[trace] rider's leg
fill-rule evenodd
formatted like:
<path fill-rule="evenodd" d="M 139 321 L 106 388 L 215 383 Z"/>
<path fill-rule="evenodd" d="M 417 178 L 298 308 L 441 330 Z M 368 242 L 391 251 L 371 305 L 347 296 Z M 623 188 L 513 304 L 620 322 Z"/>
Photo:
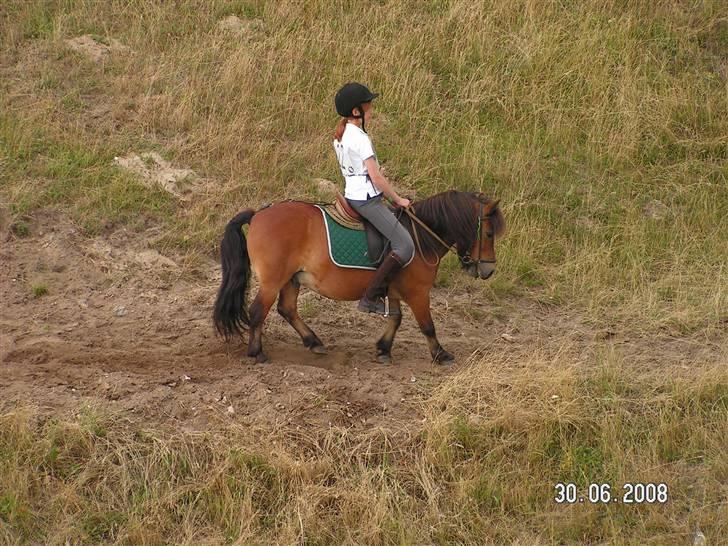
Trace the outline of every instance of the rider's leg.
<path fill-rule="evenodd" d="M 392 279 L 399 271 L 402 267 L 403 263 L 396 253 L 391 252 L 382 262 L 375 272 L 373 277 L 358 305 L 359 310 L 365 312 L 374 312 L 380 314 L 385 314 L 387 310 L 383 299 L 387 292 L 387 288 Z M 393 308 L 392 312 L 396 311 Z"/>
<path fill-rule="evenodd" d="M 411 260 L 414 254 L 414 244 L 408 231 L 382 201 L 381 196 L 365 201 L 348 201 L 351 205 L 391 242 L 392 251 L 384 260 L 375 273 L 358 306 L 359 310 L 367 312 L 385 313 L 385 305 L 382 298 L 386 295 L 388 285 L 401 268 Z"/>

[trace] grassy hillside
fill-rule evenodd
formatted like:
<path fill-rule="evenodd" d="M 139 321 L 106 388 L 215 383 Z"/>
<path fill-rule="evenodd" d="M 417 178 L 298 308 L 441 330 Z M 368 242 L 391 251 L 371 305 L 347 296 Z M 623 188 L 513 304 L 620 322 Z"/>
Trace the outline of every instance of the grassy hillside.
<path fill-rule="evenodd" d="M 0 213 L 10 215 L 19 236 L 27 235 L 28 218 L 41 208 L 60 208 L 90 236 L 108 234 L 121 224 L 137 231 L 160 227 L 159 249 L 214 256 L 225 222 L 240 208 L 286 198 L 322 199 L 316 177 L 339 181 L 330 139 L 336 122 L 332 95 L 345 81 L 358 79 L 379 93 L 370 134 L 387 173 L 404 195 L 421 197 L 450 188 L 482 191 L 501 200 L 509 231 L 495 246 L 500 266 L 492 281 L 475 283 L 459 273 L 455 260 L 444 261 L 439 284 L 468 291 L 487 313 L 489 303 L 519 298 L 586 315 L 596 328 L 652 334 L 724 336 L 728 317 L 728 10 L 723 1 L 447 1 L 281 1 L 11 0 L 0 4 Z M 0 543 L 62 543 L 61 536 L 81 543 L 484 544 L 685 544 L 697 525 L 717 541 L 726 534 L 728 378 L 725 366 L 685 360 L 686 369 L 637 370 L 619 354 L 575 355 L 567 345 L 563 352 L 535 353 L 531 362 L 474 362 L 438 388 L 424 404 L 428 421 L 353 437 L 343 430 L 310 431 L 298 437 L 236 429 L 203 436 L 132 430 L 101 411 L 59 421 L 21 412 L 0 416 Z M 554 482 L 669 481 L 673 488 L 667 505 L 558 507 L 551 500 Z M 155 150 L 177 167 L 195 169 L 201 190 L 183 202 L 116 166 L 114 157 Z M 86 35 L 111 50 L 96 61 L 70 48 L 66 40 Z M 243 20 L 239 31 L 220 28 L 219 22 L 232 14 Z"/>
<path fill-rule="evenodd" d="M 678 2 L 599 3 L 465 2 L 213 2 L 39 1 L 11 2 L 2 9 L 2 194 L 18 216 L 48 204 L 69 207 L 83 225 L 94 232 L 113 221 L 138 219 L 137 211 L 167 224 L 168 243 L 213 253 L 224 222 L 241 207 L 282 198 L 318 198 L 314 177 L 338 178 L 329 139 L 335 121 L 332 94 L 347 79 L 361 80 L 381 93 L 371 133 L 387 171 L 405 193 L 421 196 L 448 188 L 477 189 L 501 198 L 511 229 L 497 247 L 502 266 L 484 292 L 489 299 L 516 292 L 548 303 L 577 304 L 592 311 L 595 320 L 621 321 L 678 332 L 719 325 L 728 315 L 725 263 L 728 252 L 728 152 L 726 91 L 728 39 L 727 11 L 721 2 L 701 2 L 697 7 Z M 205 194 L 191 204 L 176 208 L 157 193 L 143 190 L 113 165 L 114 155 L 154 150 L 211 180 Z M 68 48 L 63 40 L 87 34 L 106 44 L 113 38 L 132 49 L 95 62 Z M 217 27 L 222 17 L 237 14 L 246 24 L 238 34 Z M 657 199 L 658 218 L 644 212 Z"/>

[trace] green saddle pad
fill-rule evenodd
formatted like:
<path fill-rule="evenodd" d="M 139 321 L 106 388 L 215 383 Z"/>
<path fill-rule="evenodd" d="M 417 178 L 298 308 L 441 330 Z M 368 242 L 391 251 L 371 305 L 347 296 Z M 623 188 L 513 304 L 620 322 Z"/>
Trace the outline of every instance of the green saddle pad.
<path fill-rule="evenodd" d="M 329 255 L 334 264 L 340 267 L 375 270 L 376 266 L 372 264 L 369 258 L 365 231 L 350 229 L 338 224 L 324 208 L 318 207 L 321 211 L 325 221 L 325 225 L 327 236 Z"/>

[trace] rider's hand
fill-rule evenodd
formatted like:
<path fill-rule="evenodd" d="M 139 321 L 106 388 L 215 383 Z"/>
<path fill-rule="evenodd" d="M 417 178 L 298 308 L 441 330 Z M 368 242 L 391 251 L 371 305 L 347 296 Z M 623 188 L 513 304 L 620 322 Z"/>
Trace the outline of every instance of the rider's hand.
<path fill-rule="evenodd" d="M 409 199 L 399 197 L 395 202 L 396 205 L 403 208 L 408 208 L 411 203 Z"/>

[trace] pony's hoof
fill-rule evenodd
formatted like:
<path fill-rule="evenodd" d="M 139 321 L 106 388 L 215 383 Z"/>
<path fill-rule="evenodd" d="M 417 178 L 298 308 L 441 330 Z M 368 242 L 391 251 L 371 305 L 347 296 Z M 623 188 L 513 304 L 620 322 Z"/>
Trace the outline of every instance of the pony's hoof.
<path fill-rule="evenodd" d="M 376 359 L 378 363 L 388 365 L 392 363 L 392 360 L 391 355 L 387 354 L 379 354 L 381 355 L 377 355 Z"/>
<path fill-rule="evenodd" d="M 315 354 L 324 355 L 328 354 L 328 352 L 324 345 L 318 345 L 310 347 L 310 351 Z"/>
<path fill-rule="evenodd" d="M 268 358 L 266 354 L 261 351 L 261 352 L 256 355 L 255 359 L 256 363 L 263 363 L 267 362 Z"/>
<path fill-rule="evenodd" d="M 437 355 L 435 359 L 435 363 L 442 365 L 452 365 L 455 361 L 455 356 L 445 350 L 441 350 Z"/>

